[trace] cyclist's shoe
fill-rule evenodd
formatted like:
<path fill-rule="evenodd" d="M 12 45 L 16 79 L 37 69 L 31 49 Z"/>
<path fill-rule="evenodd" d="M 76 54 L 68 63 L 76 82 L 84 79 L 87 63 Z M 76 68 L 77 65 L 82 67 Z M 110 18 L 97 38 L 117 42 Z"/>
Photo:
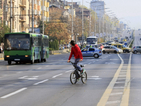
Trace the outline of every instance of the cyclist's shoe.
<path fill-rule="evenodd" d="M 83 74 L 85 71 L 83 68 L 80 73 Z"/>
<path fill-rule="evenodd" d="M 81 78 L 77 78 L 77 83 L 80 79 Z"/>

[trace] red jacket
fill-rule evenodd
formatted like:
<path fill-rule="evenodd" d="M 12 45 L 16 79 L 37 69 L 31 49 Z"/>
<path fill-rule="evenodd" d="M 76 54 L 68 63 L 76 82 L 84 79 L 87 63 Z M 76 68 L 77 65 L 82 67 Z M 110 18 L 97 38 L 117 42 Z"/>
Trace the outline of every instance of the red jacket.
<path fill-rule="evenodd" d="M 76 43 L 75 46 L 71 48 L 71 52 L 69 57 L 69 61 L 71 58 L 73 54 L 75 58 L 76 59 L 83 59 L 83 57 L 80 49 L 78 45 Z"/>

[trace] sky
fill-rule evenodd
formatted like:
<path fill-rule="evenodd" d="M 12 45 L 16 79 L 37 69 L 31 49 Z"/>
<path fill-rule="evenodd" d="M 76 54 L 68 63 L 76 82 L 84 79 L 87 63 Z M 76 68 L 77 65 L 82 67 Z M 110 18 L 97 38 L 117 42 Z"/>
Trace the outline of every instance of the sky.
<path fill-rule="evenodd" d="M 101 0 L 105 2 L 105 8 L 109 8 L 105 10 L 109 11 L 107 10 L 109 10 L 113 12 L 114 12 L 114 13 L 119 20 L 129 25 L 129 27 L 131 27 L 133 29 L 141 29 L 141 0 Z M 89 3 L 86 2 L 90 2 L 93 0 L 83 0 L 83 5 L 87 6 L 89 9 Z M 82 5 L 82 0 L 73 0 L 74 3 L 75 2 L 80 2 Z M 65 0 L 71 2 L 72 0 Z"/>

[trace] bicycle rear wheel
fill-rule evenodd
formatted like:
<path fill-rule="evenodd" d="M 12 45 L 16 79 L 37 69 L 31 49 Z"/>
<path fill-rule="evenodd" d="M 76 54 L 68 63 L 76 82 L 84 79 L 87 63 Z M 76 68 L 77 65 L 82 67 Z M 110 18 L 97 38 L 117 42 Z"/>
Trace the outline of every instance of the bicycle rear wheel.
<path fill-rule="evenodd" d="M 77 80 L 76 75 L 73 71 L 70 75 L 70 81 L 72 84 L 76 84 Z"/>
<path fill-rule="evenodd" d="M 84 72 L 81 77 L 81 80 L 84 85 L 87 81 L 87 74 L 88 73 Z"/>

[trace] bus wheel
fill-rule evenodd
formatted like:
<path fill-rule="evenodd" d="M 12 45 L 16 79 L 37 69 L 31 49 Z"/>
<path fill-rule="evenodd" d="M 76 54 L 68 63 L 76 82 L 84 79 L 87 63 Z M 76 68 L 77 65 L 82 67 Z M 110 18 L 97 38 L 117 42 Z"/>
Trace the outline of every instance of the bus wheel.
<path fill-rule="evenodd" d="M 45 58 L 44 61 L 45 62 L 48 60 Z"/>
<path fill-rule="evenodd" d="M 38 63 L 42 62 L 41 55 L 40 53 L 40 58 L 38 59 Z"/>
<path fill-rule="evenodd" d="M 8 61 L 8 64 L 11 65 L 11 61 Z"/>

